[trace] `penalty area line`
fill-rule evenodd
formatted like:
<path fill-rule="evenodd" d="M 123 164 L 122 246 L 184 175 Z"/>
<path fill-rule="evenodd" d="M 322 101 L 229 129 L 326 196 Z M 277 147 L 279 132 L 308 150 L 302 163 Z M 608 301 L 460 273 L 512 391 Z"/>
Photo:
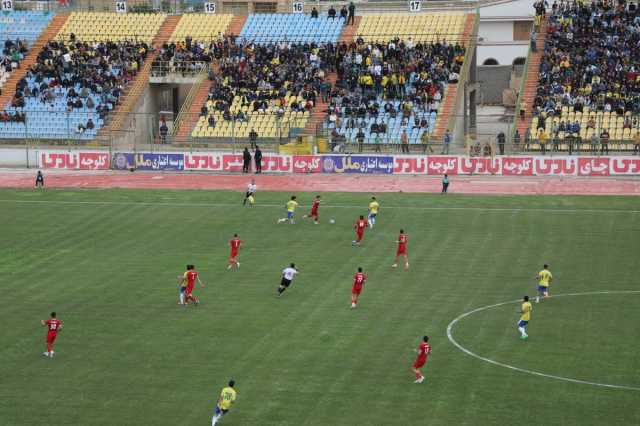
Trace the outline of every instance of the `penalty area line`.
<path fill-rule="evenodd" d="M 554 375 L 526 369 L 497 361 L 477 354 L 466 348 L 454 339 L 453 334 L 453 328 L 459 321 L 476 313 L 505 305 L 522 302 L 518 299 L 480 307 L 462 314 L 457 317 L 448 324 L 446 331 L 448 340 L 457 348 L 464 353 L 474 358 L 494 365 L 527 374 L 556 380 L 599 387 L 635 391 L 640 391 L 640 387 L 602 383 Z M 639 294 L 640 290 L 634 290 L 606 291 L 601 291 L 561 294 L 552 296 L 552 298 L 597 295 L 624 294 Z"/>

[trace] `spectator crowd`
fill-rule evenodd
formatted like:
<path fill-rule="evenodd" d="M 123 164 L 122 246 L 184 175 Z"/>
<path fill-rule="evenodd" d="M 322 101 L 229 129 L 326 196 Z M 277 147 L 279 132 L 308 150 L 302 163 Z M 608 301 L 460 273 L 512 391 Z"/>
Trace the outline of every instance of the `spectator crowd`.
<path fill-rule="evenodd" d="M 412 129 L 424 129 L 428 134 L 429 128 L 428 115 L 438 111 L 447 85 L 458 81 L 465 54 L 465 47 L 457 43 L 451 44 L 444 40 L 433 43 L 414 43 L 410 36 L 407 40 L 394 39 L 386 43 L 366 43 L 359 37 L 352 45 L 341 44 L 334 59 L 339 82 L 331 92 L 331 99 L 327 114 L 329 128 L 334 129 L 333 138 L 341 136 L 341 129 L 360 129 L 367 127 L 372 135 L 387 133 L 387 125 L 382 116 L 393 119 L 401 117 L 401 130 Z"/>
<path fill-rule="evenodd" d="M 325 79 L 330 65 L 329 54 L 336 50 L 332 44 L 296 43 L 284 42 L 269 44 L 255 44 L 251 42 L 238 43 L 231 37 L 213 44 L 210 53 L 216 60 L 217 72 L 210 72 L 212 82 L 207 103 L 202 107 L 201 115 L 208 117 L 210 127 L 215 127 L 215 118 L 211 114 L 216 111 L 222 114 L 223 119 L 227 121 L 248 121 L 247 112 L 253 112 L 283 116 L 286 110 L 297 112 L 309 111 L 315 106 L 318 95 L 326 83 Z M 240 108 L 232 108 L 235 99 L 239 102 Z"/>
<path fill-rule="evenodd" d="M 586 106 L 592 111 L 616 113 L 622 115 L 628 112 L 635 116 L 640 113 L 640 26 L 640 8 L 623 0 L 615 2 L 598 0 L 591 3 L 583 2 L 567 2 L 554 3 L 548 18 L 547 34 L 544 52 L 541 59 L 538 86 L 533 106 L 533 115 L 539 117 L 536 131 L 545 128 L 547 117 L 561 117 L 563 107 L 573 107 L 573 111 L 582 113 Z M 575 134 L 580 132 L 580 123 L 562 121 L 556 125 L 558 131 L 565 131 Z M 595 128 L 598 123 L 590 119 L 586 127 Z M 631 127 L 632 121 L 627 117 L 625 128 Z"/>
<path fill-rule="evenodd" d="M 21 111 L 26 105 L 27 98 L 36 98 L 42 105 L 41 110 L 57 110 L 61 102 L 65 103 L 67 112 L 82 111 L 96 111 L 102 120 L 116 106 L 124 90 L 135 76 L 142 65 L 148 51 L 148 46 L 141 42 L 120 42 L 88 43 L 75 40 L 72 34 L 68 41 L 50 40 L 38 54 L 36 62 L 29 69 L 26 76 L 18 81 L 11 104 L 14 109 Z M 95 124 L 89 121 L 81 127 L 91 129 Z"/>

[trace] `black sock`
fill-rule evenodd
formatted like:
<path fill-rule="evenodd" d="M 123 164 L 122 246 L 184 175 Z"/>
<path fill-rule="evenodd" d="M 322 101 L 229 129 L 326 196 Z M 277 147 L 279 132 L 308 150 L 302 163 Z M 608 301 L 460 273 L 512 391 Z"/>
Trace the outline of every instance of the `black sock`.
<path fill-rule="evenodd" d="M 285 288 L 283 287 L 279 287 L 278 289 L 278 293 L 281 294 L 284 292 Z"/>

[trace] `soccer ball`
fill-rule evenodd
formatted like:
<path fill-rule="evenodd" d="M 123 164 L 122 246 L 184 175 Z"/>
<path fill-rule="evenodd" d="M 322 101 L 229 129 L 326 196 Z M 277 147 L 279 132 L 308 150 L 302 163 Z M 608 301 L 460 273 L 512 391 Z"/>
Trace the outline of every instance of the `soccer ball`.
<path fill-rule="evenodd" d="M 335 219 L 331 218 L 329 221 L 330 224 L 335 224 Z"/>

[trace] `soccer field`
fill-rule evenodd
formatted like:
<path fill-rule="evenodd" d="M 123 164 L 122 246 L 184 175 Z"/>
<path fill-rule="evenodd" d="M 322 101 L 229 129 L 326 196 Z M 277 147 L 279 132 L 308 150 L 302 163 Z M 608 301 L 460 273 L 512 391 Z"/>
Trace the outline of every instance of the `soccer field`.
<path fill-rule="evenodd" d="M 241 193 L 205 191 L 63 190 L 34 191 L 0 190 L 2 311 L 4 326 L 0 338 L 0 425 L 208 425 L 219 391 L 233 377 L 239 399 L 220 425 L 381 425 L 640 424 L 640 358 L 637 353 L 640 330 L 640 198 L 610 197 L 447 196 L 418 194 L 377 194 L 382 208 L 375 228 L 366 232 L 363 247 L 351 247 L 354 220 L 365 213 L 370 194 L 324 193 L 320 226 L 301 220 L 315 193 L 297 194 L 301 204 L 296 225 L 275 224 L 290 193 L 258 193 L 255 208 L 241 208 Z M 518 339 L 519 298 L 535 294 L 535 274 L 548 262 L 554 275 L 552 294 L 567 294 L 535 304 L 526 342 Z M 177 306 L 177 277 L 189 262 L 195 264 L 207 288 L 195 290 L 202 302 L 198 308 Z M 45 330 L 38 322 L 54 309 L 64 322 L 53 360 L 43 358 Z M 433 352 L 425 367 L 426 381 L 418 386 L 410 369 L 421 335 L 429 334 Z M 404 228 L 409 238 L 410 271 L 392 269 L 399 228 Z M 356 310 L 349 309 L 352 276 L 359 265 L 370 275 Z M 243 241 L 240 271 L 227 271 L 228 241 L 236 231 Z M 281 298 L 275 297 L 281 270 L 293 260 L 301 272 Z M 452 339 L 478 357 L 464 353 L 447 338 L 447 326 L 465 312 L 504 302 L 511 302 L 472 313 L 451 326 Z"/>

